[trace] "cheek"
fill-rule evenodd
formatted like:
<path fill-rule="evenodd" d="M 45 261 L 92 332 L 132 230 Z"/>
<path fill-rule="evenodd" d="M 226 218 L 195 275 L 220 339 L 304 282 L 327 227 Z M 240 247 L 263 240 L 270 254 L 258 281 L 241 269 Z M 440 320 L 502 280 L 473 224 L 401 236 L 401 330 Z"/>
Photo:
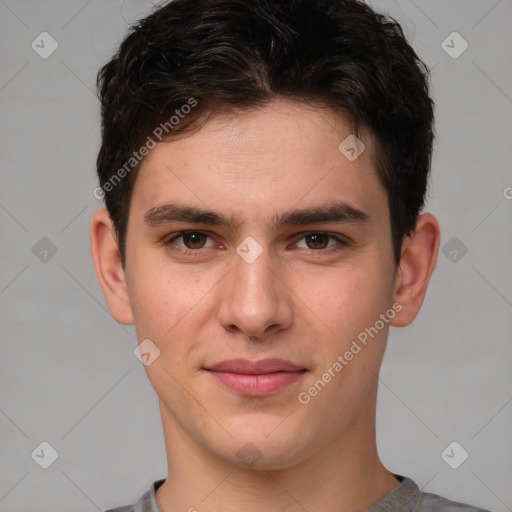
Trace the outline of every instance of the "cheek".
<path fill-rule="evenodd" d="M 172 295 L 168 285 L 168 279 L 164 276 L 159 277 L 151 272 L 142 273 L 137 272 L 137 278 L 130 283 L 131 287 L 130 298 L 139 340 L 142 338 L 149 338 L 156 341 L 160 339 L 165 331 L 171 328 L 172 317 L 174 310 L 170 301 Z"/>
<path fill-rule="evenodd" d="M 220 278 L 216 271 L 200 271 L 191 265 L 180 268 L 165 262 L 140 258 L 132 268 L 134 279 L 130 281 L 130 297 L 139 339 L 147 338 L 154 339 L 157 344 L 163 348 L 170 343 L 176 343 L 176 339 L 184 339 L 194 331 L 194 326 L 201 325 L 199 316 L 204 314 L 210 308 L 215 289 L 215 284 Z"/>
<path fill-rule="evenodd" d="M 373 324 L 384 311 L 389 307 L 388 303 L 392 288 L 385 283 L 379 273 L 367 268 L 346 267 L 330 269 L 328 275 L 316 276 L 301 280 L 297 296 L 301 298 L 305 307 L 315 314 L 318 323 L 324 325 L 323 331 L 328 327 L 330 331 L 343 340 L 355 336 L 366 327 Z"/>

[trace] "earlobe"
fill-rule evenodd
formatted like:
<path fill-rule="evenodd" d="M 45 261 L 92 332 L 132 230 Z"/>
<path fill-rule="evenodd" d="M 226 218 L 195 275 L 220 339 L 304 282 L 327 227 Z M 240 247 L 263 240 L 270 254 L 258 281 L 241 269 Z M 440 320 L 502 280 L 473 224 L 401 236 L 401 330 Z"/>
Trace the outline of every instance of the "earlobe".
<path fill-rule="evenodd" d="M 120 323 L 127 325 L 133 325 L 133 317 L 127 288 L 125 272 L 121 263 L 121 258 L 117 242 L 115 230 L 109 214 L 106 209 L 97 210 L 93 217 L 90 236 L 91 254 L 99 282 L 105 296 L 109 310 L 114 319 Z"/>
<path fill-rule="evenodd" d="M 403 242 L 400 262 L 396 277 L 394 300 L 403 307 L 390 324 L 399 327 L 408 325 L 415 319 L 423 303 L 431 276 L 436 266 L 440 241 L 440 231 L 438 222 L 432 214 L 424 213 L 417 217 L 415 229 Z"/>

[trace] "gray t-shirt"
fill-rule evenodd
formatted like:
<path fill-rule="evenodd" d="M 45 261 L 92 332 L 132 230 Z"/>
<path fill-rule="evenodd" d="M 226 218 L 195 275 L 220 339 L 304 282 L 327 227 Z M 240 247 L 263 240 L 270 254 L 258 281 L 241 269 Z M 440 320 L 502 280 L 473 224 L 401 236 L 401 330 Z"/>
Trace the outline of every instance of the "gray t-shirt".
<path fill-rule="evenodd" d="M 457 502 L 454 502 L 434 494 L 421 492 L 415 482 L 409 478 L 398 475 L 394 475 L 401 481 L 401 484 L 369 508 L 367 512 L 488 512 L 490 511 Z M 156 490 L 164 483 L 165 479 L 154 482 L 150 489 L 133 505 L 118 507 L 104 512 L 162 512 L 158 505 L 156 498 Z"/>

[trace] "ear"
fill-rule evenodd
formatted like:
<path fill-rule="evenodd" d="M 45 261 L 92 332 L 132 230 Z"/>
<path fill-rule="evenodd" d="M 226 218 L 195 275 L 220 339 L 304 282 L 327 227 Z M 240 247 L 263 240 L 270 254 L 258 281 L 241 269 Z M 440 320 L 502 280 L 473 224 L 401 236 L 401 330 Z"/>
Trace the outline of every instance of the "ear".
<path fill-rule="evenodd" d="M 394 326 L 400 327 L 408 325 L 415 319 L 423 303 L 431 276 L 436 266 L 440 242 L 440 228 L 436 219 L 432 214 L 425 213 L 417 216 L 416 225 L 410 236 L 406 237 L 402 245 L 400 262 L 395 281 L 394 300 L 402 306 L 390 323 Z"/>
<path fill-rule="evenodd" d="M 109 310 L 114 319 L 120 323 L 127 325 L 133 324 L 133 316 L 129 299 L 125 273 L 123 268 L 114 225 L 107 210 L 101 209 L 96 211 L 93 217 L 90 237 L 91 253 L 97 276 L 107 302 Z"/>

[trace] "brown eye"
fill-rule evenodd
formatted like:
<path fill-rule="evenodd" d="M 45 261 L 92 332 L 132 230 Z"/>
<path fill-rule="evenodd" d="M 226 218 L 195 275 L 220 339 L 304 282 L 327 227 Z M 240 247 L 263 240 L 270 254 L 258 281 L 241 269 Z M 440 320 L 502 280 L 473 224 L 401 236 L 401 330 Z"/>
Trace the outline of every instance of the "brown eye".
<path fill-rule="evenodd" d="M 196 232 L 189 232 L 182 235 L 184 245 L 190 249 L 199 249 L 203 247 L 205 243 L 207 237 L 204 233 Z"/>
<path fill-rule="evenodd" d="M 325 255 L 338 251 L 349 245 L 349 243 L 343 236 L 326 232 L 309 232 L 311 233 L 304 234 L 301 239 L 297 242 L 296 246 L 300 249 L 309 250 L 310 254 Z"/>
<path fill-rule="evenodd" d="M 311 233 L 313 234 L 306 235 L 305 238 L 307 246 L 312 249 L 322 249 L 326 248 L 331 237 L 327 234 L 323 233 Z"/>
<path fill-rule="evenodd" d="M 163 243 L 169 250 L 174 251 L 178 254 L 185 254 L 188 256 L 202 255 L 207 249 L 212 249 L 216 245 L 213 239 L 206 233 L 199 231 L 183 231 L 171 234 L 163 240 Z"/>

